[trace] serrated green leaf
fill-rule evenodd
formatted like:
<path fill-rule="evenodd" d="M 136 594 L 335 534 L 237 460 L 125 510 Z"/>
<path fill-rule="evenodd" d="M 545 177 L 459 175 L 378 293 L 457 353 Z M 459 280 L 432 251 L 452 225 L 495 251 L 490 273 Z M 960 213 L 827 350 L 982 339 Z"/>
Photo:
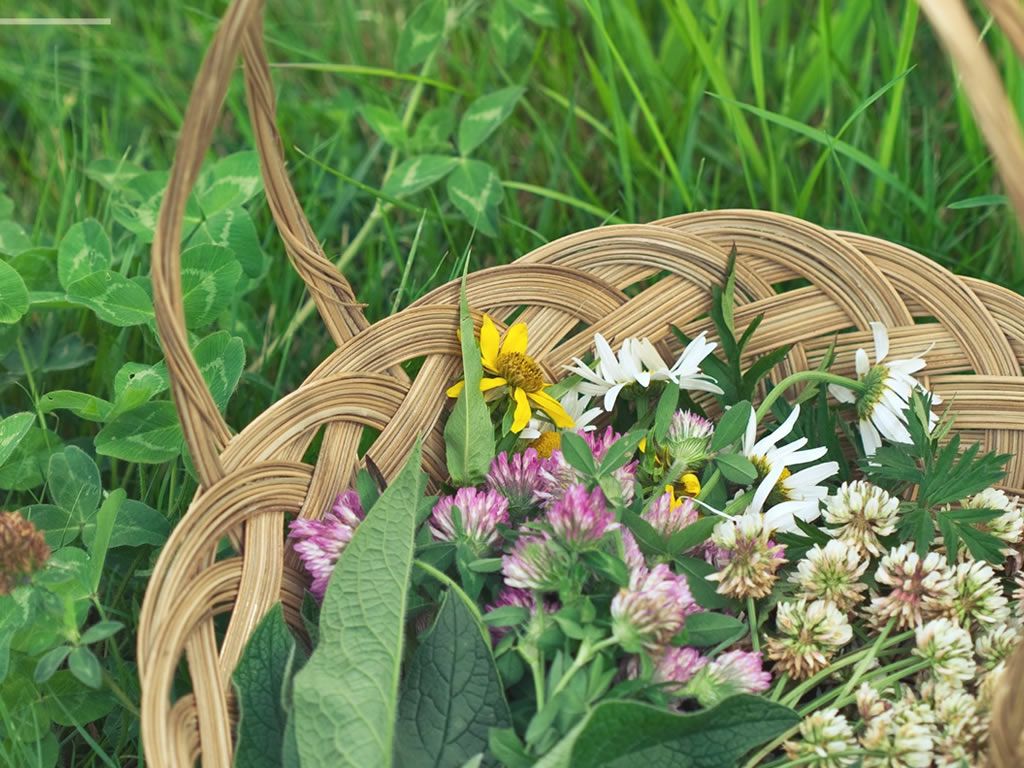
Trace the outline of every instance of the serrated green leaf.
<path fill-rule="evenodd" d="M 799 722 L 799 716 L 793 710 L 761 697 L 743 694 L 728 698 L 713 708 L 693 713 L 681 714 L 643 703 L 627 701 L 605 701 L 600 704 L 545 757 L 535 764 L 537 768 L 623 768 L 641 765 L 654 766 L 684 765 L 690 768 L 733 768 L 746 753 L 780 735 Z"/>
<path fill-rule="evenodd" d="M 683 630 L 673 640 L 673 644 L 697 647 L 711 647 L 721 643 L 730 642 L 744 635 L 748 630 L 747 624 L 733 617 L 717 612 L 706 611 L 693 614 L 687 617 Z"/>
<path fill-rule="evenodd" d="M 391 768 L 393 757 L 394 734 L 407 598 L 414 551 L 415 511 L 425 488 L 425 477 L 420 468 L 421 448 L 417 443 L 404 467 L 367 515 L 340 556 L 327 589 L 320 616 L 319 643 L 307 665 L 296 675 L 294 685 L 294 718 L 300 758 L 303 765 L 319 765 Z"/>
<path fill-rule="evenodd" d="M 43 413 L 49 413 L 55 410 L 67 410 L 86 420 L 94 422 L 105 422 L 113 410 L 113 405 L 104 399 L 84 393 L 68 390 L 58 390 L 44 395 L 39 399 L 39 410 Z"/>
<path fill-rule="evenodd" d="M 90 218 L 73 225 L 62 238 L 58 248 L 57 266 L 60 285 L 66 289 L 74 282 L 95 272 L 109 269 L 112 262 L 112 245 L 106 232 L 98 221 Z"/>
<path fill-rule="evenodd" d="M 443 39 L 445 33 L 447 4 L 442 0 L 424 0 L 410 15 L 400 35 L 396 49 L 396 67 L 400 70 L 406 71 L 424 62 L 437 48 Z"/>
<path fill-rule="evenodd" d="M 114 381 L 115 397 L 114 408 L 110 416 L 112 418 L 131 410 L 149 401 L 156 395 L 169 388 L 169 379 L 165 363 L 153 366 L 138 363 L 126 363 L 116 372 Z"/>
<path fill-rule="evenodd" d="M 403 197 L 421 190 L 443 179 L 459 164 L 459 159 L 451 156 L 431 154 L 424 154 L 407 159 L 398 165 L 387 178 L 382 189 L 383 194 L 393 197 Z"/>
<path fill-rule="evenodd" d="M 458 134 L 458 149 L 463 156 L 468 156 L 490 136 L 509 116 L 526 90 L 519 86 L 511 86 L 480 97 L 467 108 L 460 122 Z"/>
<path fill-rule="evenodd" d="M 148 323 L 155 318 L 152 302 L 146 291 L 137 283 L 130 280 L 119 273 L 108 270 L 101 270 L 81 278 L 67 287 L 69 300 L 92 309 L 101 320 L 119 327 L 125 327 Z"/>
<path fill-rule="evenodd" d="M 0 421 L 0 467 L 2 467 L 18 446 L 30 429 L 35 418 L 31 413 L 25 412 L 11 415 Z"/>
<path fill-rule="evenodd" d="M 4 261 L 0 261 L 0 324 L 9 324 L 17 322 L 28 310 L 29 304 L 29 296 L 27 287 L 21 276 L 14 267 Z"/>
<path fill-rule="evenodd" d="M 162 463 L 178 456 L 182 448 L 183 437 L 173 402 L 160 401 L 147 403 L 134 410 L 118 415 L 95 436 L 96 453 L 137 463 Z"/>
<path fill-rule="evenodd" d="M 102 670 L 98 660 L 91 650 L 85 647 L 77 647 L 71 651 L 68 657 L 68 665 L 71 672 L 80 682 L 93 689 L 98 689 L 102 683 Z"/>
<path fill-rule="evenodd" d="M 751 417 L 752 407 L 750 402 L 745 400 L 735 404 L 726 411 L 720 419 L 711 440 L 711 450 L 719 451 L 731 445 L 741 439 L 745 433 Z"/>
<path fill-rule="evenodd" d="M 492 237 L 497 235 L 498 219 L 497 209 L 503 197 L 501 182 L 493 168 L 488 163 L 464 158 L 448 177 L 446 183 L 446 188 L 449 200 L 462 214 L 470 225 L 487 235 Z"/>
<path fill-rule="evenodd" d="M 459 597 L 449 592 L 444 597 L 434 626 L 418 648 L 409 666 L 399 703 L 395 745 L 395 765 L 413 767 L 428 763 L 435 766 L 457 768 L 487 748 L 489 729 L 511 727 L 511 717 L 485 630 Z"/>
<path fill-rule="evenodd" d="M 258 153 L 254 151 L 243 151 L 226 156 L 216 161 L 212 167 L 204 173 L 198 185 L 198 203 L 205 215 L 210 215 L 226 209 L 240 207 L 261 191 L 262 185 Z"/>
<path fill-rule="evenodd" d="M 209 244 L 188 247 L 181 255 L 182 291 L 186 322 L 190 328 L 201 328 L 211 323 L 224 308 L 228 306 L 236 294 L 242 270 L 232 251 L 225 247 Z"/>
<path fill-rule="evenodd" d="M 66 446 L 64 450 L 51 456 L 47 474 L 48 490 L 54 502 L 78 521 L 84 521 L 93 515 L 98 508 L 102 492 L 101 480 L 99 470 L 90 456 L 75 446 Z"/>
<path fill-rule="evenodd" d="M 283 692 L 288 681 L 289 661 L 298 651 L 293 635 L 286 625 L 281 604 L 277 603 L 267 613 L 256 627 L 232 676 L 239 704 L 240 713 L 234 762 L 239 768 L 277 768 L 281 765 L 288 717 L 283 701 Z"/>
<path fill-rule="evenodd" d="M 360 106 L 359 112 L 370 127 L 387 144 L 400 147 L 405 145 L 407 138 L 400 118 L 390 109 L 376 105 L 365 104 Z"/>
<path fill-rule="evenodd" d="M 239 207 L 228 207 L 209 215 L 198 224 L 189 241 L 189 245 L 211 244 L 225 247 L 231 250 L 246 275 L 251 278 L 258 278 L 263 274 L 266 263 L 252 218 L 246 209 Z"/>

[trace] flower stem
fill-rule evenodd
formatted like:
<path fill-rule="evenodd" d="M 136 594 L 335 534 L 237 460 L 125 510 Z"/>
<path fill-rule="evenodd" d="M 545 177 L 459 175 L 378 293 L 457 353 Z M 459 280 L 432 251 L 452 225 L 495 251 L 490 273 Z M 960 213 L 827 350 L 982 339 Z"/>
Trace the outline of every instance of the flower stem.
<path fill-rule="evenodd" d="M 616 638 L 613 636 L 593 644 L 586 640 L 582 642 L 576 657 L 573 663 L 559 681 L 552 692 L 552 698 L 558 695 L 565 687 L 576 673 L 594 658 L 600 651 L 616 642 Z"/>
<path fill-rule="evenodd" d="M 932 665 L 930 661 L 913 658 L 908 658 L 900 661 L 866 676 L 866 680 L 871 681 L 877 689 L 883 689 L 892 683 L 896 682 L 925 669 Z M 797 711 L 803 717 L 815 711 L 828 704 L 841 709 L 856 700 L 856 694 L 842 696 L 842 690 L 833 690 L 812 701 Z M 885 677 L 878 678 L 883 673 Z"/>
<path fill-rule="evenodd" d="M 782 674 L 779 678 L 771 693 L 770 698 L 771 701 L 778 702 L 784 692 L 785 687 L 789 680 L 788 674 Z"/>
<path fill-rule="evenodd" d="M 816 382 L 836 384 L 860 393 L 864 390 L 863 384 L 856 380 L 828 372 L 813 370 L 815 371 L 801 371 L 788 376 L 778 383 L 766 396 L 758 407 L 755 415 L 758 424 L 769 411 L 774 402 L 789 388 L 801 382 Z"/>
<path fill-rule="evenodd" d="M 895 619 L 890 619 L 879 635 L 875 643 L 871 646 L 870 653 L 862 659 L 860 663 L 856 666 L 850 678 L 842 690 L 840 698 L 847 696 L 854 688 L 859 680 L 868 670 L 872 662 L 876 659 L 886 640 L 895 626 Z"/>
<path fill-rule="evenodd" d="M 753 652 L 760 652 L 760 643 L 757 624 L 756 604 L 753 597 L 747 597 L 747 608 L 748 620 L 750 628 L 751 643 Z"/>

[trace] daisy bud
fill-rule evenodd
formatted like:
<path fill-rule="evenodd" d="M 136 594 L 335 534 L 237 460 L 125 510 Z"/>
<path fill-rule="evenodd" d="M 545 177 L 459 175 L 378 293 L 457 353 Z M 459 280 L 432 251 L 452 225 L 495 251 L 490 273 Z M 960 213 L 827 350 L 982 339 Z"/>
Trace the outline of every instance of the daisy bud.
<path fill-rule="evenodd" d="M 556 591 L 568 573 L 570 564 L 568 554 L 547 535 L 521 535 L 510 553 L 502 557 L 502 573 L 508 586 L 529 590 L 548 591 Z"/>
<path fill-rule="evenodd" d="M 632 572 L 628 588 L 622 588 L 612 601 L 611 608 L 613 632 L 620 645 L 630 653 L 637 653 L 644 649 L 653 653 L 669 643 L 673 636 L 682 629 L 686 616 L 700 610 L 691 594 L 685 577 L 675 575 L 666 564 L 659 564 L 652 569 L 640 568 Z"/>
<path fill-rule="evenodd" d="M 715 547 L 715 558 L 719 568 L 718 572 L 706 577 L 710 580 L 719 582 L 717 592 L 737 599 L 760 598 L 769 595 L 777 579 L 777 571 L 786 561 L 783 557 L 785 546 L 776 544 L 769 537 L 770 532 L 764 523 L 764 516 L 758 513 L 749 512 L 741 517 L 720 523 L 714 530 L 710 541 Z"/>
<path fill-rule="evenodd" d="M 960 683 L 971 680 L 975 674 L 975 666 L 973 658 L 973 645 L 969 632 L 948 618 L 939 618 L 928 622 L 916 630 L 916 647 L 912 653 L 921 657 L 931 663 L 931 673 L 939 682 Z"/>
<path fill-rule="evenodd" d="M 742 693 L 758 694 L 767 690 L 771 683 L 771 674 L 764 670 L 761 653 L 736 650 L 725 653 L 701 668 L 683 690 L 687 694 L 696 697 L 702 706 L 711 707 L 730 696 Z"/>
<path fill-rule="evenodd" d="M 646 560 L 634 536 L 630 530 L 624 527 L 620 528 L 623 545 L 625 562 L 631 571 L 646 567 Z"/>
<path fill-rule="evenodd" d="M 294 541 L 293 548 L 311 577 L 310 592 L 318 599 L 323 600 L 329 578 L 341 553 L 351 540 L 355 530 L 365 517 L 358 494 L 351 490 L 338 495 L 332 507 L 321 520 L 297 519 L 289 524 L 289 538 Z"/>
<path fill-rule="evenodd" d="M 860 739 L 861 746 L 873 754 L 864 756 L 862 764 L 865 768 L 931 768 L 934 742 L 933 737 L 934 729 L 931 718 L 920 710 L 898 703 L 885 713 L 870 720 Z"/>
<path fill-rule="evenodd" d="M 832 528 L 826 532 L 854 546 L 864 555 L 880 556 L 884 548 L 879 539 L 894 533 L 898 519 L 899 499 L 863 480 L 845 483 L 832 496 L 826 497 L 824 519 Z"/>
<path fill-rule="evenodd" d="M 790 760 L 798 761 L 811 768 L 841 768 L 855 764 L 856 758 L 843 754 L 851 751 L 855 745 L 853 730 L 847 719 L 834 708 L 816 711 L 802 720 L 799 726 L 801 741 L 785 741 L 784 748 Z"/>
<path fill-rule="evenodd" d="M 596 543 L 601 540 L 606 532 L 619 527 L 613 512 L 607 509 L 602 491 L 598 487 L 589 493 L 585 485 L 576 484 L 569 487 L 563 496 L 552 505 L 545 516 L 557 538 L 571 547 L 585 547 Z"/>
<path fill-rule="evenodd" d="M 954 614 L 959 621 L 966 626 L 976 623 L 983 626 L 992 626 L 1007 620 L 1010 614 L 1007 600 L 1003 593 L 1001 582 L 987 563 L 980 561 L 969 561 L 958 565 L 955 570 L 953 581 L 954 596 L 953 601 Z"/>
<path fill-rule="evenodd" d="M 923 559 L 918 556 L 909 543 L 890 550 L 880 561 L 874 578 L 881 587 L 888 588 L 889 592 L 873 600 L 868 612 L 875 624 L 881 626 L 895 617 L 898 630 L 919 626 L 925 621 L 949 614 L 952 609 L 954 600 L 953 573 L 939 553 L 930 553 Z"/>
<path fill-rule="evenodd" d="M 18 512 L 1 512 L 0 517 L 0 596 L 8 595 L 14 588 L 26 582 L 32 574 L 44 567 L 51 553 L 43 535 L 32 522 L 26 519 Z"/>
<path fill-rule="evenodd" d="M 864 599 L 863 592 L 868 588 L 860 580 L 868 566 L 868 561 L 862 558 L 858 549 L 843 540 L 833 539 L 823 548 L 819 545 L 813 546 L 797 564 L 797 570 L 790 575 L 789 580 L 799 586 L 795 596 L 809 600 L 827 600 L 832 602 L 842 611 L 848 611 Z"/>
<path fill-rule="evenodd" d="M 687 497 L 677 499 L 671 486 L 666 486 L 666 492 L 656 497 L 641 517 L 648 522 L 663 536 L 668 537 L 698 520 L 698 514 L 692 499 Z"/>
<path fill-rule="evenodd" d="M 990 670 L 1008 658 L 1021 639 L 1021 627 L 1016 624 L 998 624 L 976 638 L 975 645 L 975 652 L 981 667 L 986 670 Z"/>
<path fill-rule="evenodd" d="M 714 430 L 714 425 L 711 421 L 688 410 L 677 410 L 673 416 L 668 429 L 665 442 L 670 461 L 669 464 L 690 469 L 698 467 L 706 461 L 709 455 L 709 443 Z"/>
<path fill-rule="evenodd" d="M 467 541 L 476 553 L 481 553 L 498 542 L 500 536 L 497 525 L 509 523 L 508 500 L 494 490 L 482 491 L 472 487 L 459 489 L 454 496 L 444 496 L 435 504 L 428 525 L 431 533 L 437 541 Z M 454 513 L 458 509 L 458 523 Z"/>
<path fill-rule="evenodd" d="M 776 623 L 780 636 L 767 641 L 766 648 L 769 658 L 775 661 L 777 670 L 795 679 L 802 679 L 812 676 L 827 666 L 834 653 L 852 640 L 852 630 L 845 614 L 830 602 L 801 600 L 796 602 L 779 603 L 776 613 Z"/>
<path fill-rule="evenodd" d="M 509 514 L 513 520 L 519 520 L 535 510 L 537 505 L 537 493 L 542 483 L 539 473 L 541 466 L 541 461 L 537 450 L 528 447 L 524 452 L 510 454 L 502 451 L 492 462 L 487 477 L 487 484 L 490 489 L 496 491 L 507 499 Z"/>

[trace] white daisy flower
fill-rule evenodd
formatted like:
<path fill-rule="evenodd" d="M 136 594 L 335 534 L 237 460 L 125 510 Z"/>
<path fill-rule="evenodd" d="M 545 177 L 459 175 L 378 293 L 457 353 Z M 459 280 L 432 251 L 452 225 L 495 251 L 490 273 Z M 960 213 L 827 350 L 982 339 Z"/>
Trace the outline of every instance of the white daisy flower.
<path fill-rule="evenodd" d="M 889 351 L 889 336 L 885 325 L 879 322 L 870 323 L 874 338 L 875 362 L 872 366 L 865 349 L 858 349 L 855 358 L 857 377 L 868 389 L 859 397 L 849 388 L 833 384 L 829 385 L 829 391 L 840 403 L 855 404 L 859 420 L 860 433 L 866 455 L 872 456 L 882 444 L 883 438 L 895 443 L 911 443 L 905 412 L 914 389 L 926 395 L 928 391 L 912 376 L 926 366 L 923 356 L 906 359 L 885 361 Z M 937 415 L 931 413 L 929 427 L 934 427 L 938 420 Z M 938 396 L 932 395 L 932 404 L 942 402 Z"/>
<path fill-rule="evenodd" d="M 700 371 L 700 363 L 717 347 L 716 343 L 707 341 L 703 333 L 691 342 L 672 366 L 667 364 L 650 341 L 645 338 L 626 338 L 617 355 L 599 332 L 595 336 L 596 368 L 592 368 L 578 358 L 573 358 L 574 365 L 568 367 L 569 371 L 580 376 L 582 380 L 577 388 L 580 392 L 593 396 L 603 396 L 604 409 L 611 412 L 620 393 L 626 386 L 635 385 L 647 388 L 652 381 L 672 381 L 682 389 L 706 391 L 721 394 L 722 392 L 713 379 Z"/>
<path fill-rule="evenodd" d="M 592 396 L 579 391 L 576 387 L 566 392 L 559 401 L 574 423 L 575 427 L 571 430 L 578 433 L 594 431 L 597 426 L 591 423 L 603 412 L 600 407 L 589 408 L 592 400 Z M 544 419 L 532 418 L 525 429 L 518 434 L 521 439 L 532 440 L 539 438 L 542 433 L 553 431 L 557 428 L 551 421 Z"/>
<path fill-rule="evenodd" d="M 755 493 L 749 508 L 759 512 L 764 510 L 766 525 L 773 530 L 788 532 L 797 531 L 796 518 L 808 522 L 820 516 L 820 503 L 828 494 L 828 489 L 819 483 L 837 474 L 839 467 L 836 461 L 818 463 L 794 473 L 789 467 L 815 462 L 827 453 L 824 447 L 802 450 L 807 443 L 807 438 L 801 438 L 784 445 L 777 444 L 790 433 L 799 415 L 799 406 L 796 406 L 784 422 L 774 431 L 758 440 L 756 434 L 757 422 L 752 412 L 743 441 L 742 453 L 756 467 L 758 474 Z"/>

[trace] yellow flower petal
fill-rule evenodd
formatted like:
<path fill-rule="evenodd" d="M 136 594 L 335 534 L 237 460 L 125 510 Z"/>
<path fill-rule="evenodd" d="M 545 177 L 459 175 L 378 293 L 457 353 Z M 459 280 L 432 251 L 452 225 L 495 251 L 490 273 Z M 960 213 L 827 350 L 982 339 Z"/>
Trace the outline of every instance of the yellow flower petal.
<path fill-rule="evenodd" d="M 646 453 L 646 436 L 639 441 L 638 447 L 641 453 Z"/>
<path fill-rule="evenodd" d="M 696 474 L 690 473 L 686 473 L 681 478 L 679 483 L 682 485 L 684 496 L 695 497 L 701 492 L 701 484 L 699 479 Z"/>
<path fill-rule="evenodd" d="M 485 377 L 481 379 L 480 386 L 480 391 L 485 392 L 507 384 L 506 379 L 500 377 L 490 378 Z"/>
<path fill-rule="evenodd" d="M 515 353 L 524 354 L 526 353 L 528 339 L 528 332 L 526 324 L 522 322 L 517 322 L 508 328 L 501 346 L 501 354 Z"/>
<path fill-rule="evenodd" d="M 482 361 L 483 365 L 491 370 L 496 370 L 497 362 L 497 358 L 499 353 L 500 335 L 495 325 L 488 315 L 484 313 L 480 336 L 480 345 Z"/>
<path fill-rule="evenodd" d="M 453 398 L 458 397 L 464 387 L 465 383 L 464 380 L 458 382 L 446 390 L 447 397 Z"/>
<path fill-rule="evenodd" d="M 528 394 L 529 398 L 548 415 L 556 427 L 565 429 L 575 427 L 574 421 L 559 402 L 542 390 Z"/>
<path fill-rule="evenodd" d="M 532 412 L 526 392 L 521 388 L 516 387 L 513 391 L 513 397 L 516 403 L 513 422 L 511 426 L 511 432 L 515 433 L 519 433 L 527 426 L 532 415 Z"/>

